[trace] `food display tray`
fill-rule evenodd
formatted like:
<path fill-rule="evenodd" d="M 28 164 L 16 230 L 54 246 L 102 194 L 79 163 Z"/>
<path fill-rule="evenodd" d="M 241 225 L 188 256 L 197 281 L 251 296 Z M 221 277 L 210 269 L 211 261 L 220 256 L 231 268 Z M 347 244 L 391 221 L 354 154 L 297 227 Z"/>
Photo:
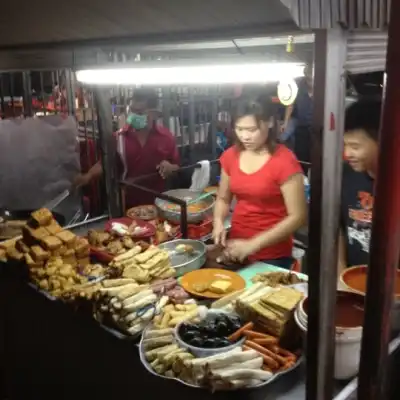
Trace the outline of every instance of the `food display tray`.
<path fill-rule="evenodd" d="M 32 282 L 28 282 L 28 286 L 35 290 L 37 292 L 45 297 L 51 301 L 57 301 L 58 299 L 47 292 L 40 289 L 33 283 Z"/>
<path fill-rule="evenodd" d="M 38 286 L 31 282 L 27 282 L 28 286 L 35 290 L 35 291 L 39 293 L 51 301 L 55 301 L 59 300 L 59 299 L 51 295 L 50 293 L 39 288 L 38 287 Z M 106 278 L 104 276 L 93 279 L 87 283 L 96 283 L 101 281 Z"/>
<path fill-rule="evenodd" d="M 151 325 L 143 330 L 141 339 L 138 347 L 140 359 L 143 365 L 149 373 L 160 378 L 165 379 L 177 381 L 184 385 L 192 388 L 199 389 L 208 390 L 208 388 L 202 386 L 191 384 L 182 380 L 178 378 L 167 377 L 159 374 L 154 371 L 146 359 L 144 350 L 143 341 L 147 330 L 153 329 Z M 235 390 L 252 390 L 264 387 L 270 385 L 278 379 L 298 368 L 303 361 L 305 356 L 301 355 L 298 359 L 296 363 L 290 368 L 284 371 L 275 374 L 268 380 L 258 385 L 239 389 L 232 389 Z"/>
<path fill-rule="evenodd" d="M 139 332 L 134 335 L 127 335 L 119 330 L 110 327 L 104 324 L 97 321 L 102 329 L 103 329 L 117 338 L 121 340 L 130 341 L 137 341 L 140 337 L 142 334 L 142 332 Z"/>

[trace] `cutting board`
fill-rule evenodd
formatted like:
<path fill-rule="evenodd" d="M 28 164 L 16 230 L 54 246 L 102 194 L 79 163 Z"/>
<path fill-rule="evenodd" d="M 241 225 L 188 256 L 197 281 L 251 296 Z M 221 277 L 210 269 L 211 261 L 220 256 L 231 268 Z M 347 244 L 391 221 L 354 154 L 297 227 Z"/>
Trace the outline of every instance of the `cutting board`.
<path fill-rule="evenodd" d="M 279 271 L 284 272 L 288 272 L 288 270 L 278 267 L 261 262 L 257 262 L 237 271 L 238 274 L 244 279 L 246 283 L 246 287 L 252 286 L 252 279 L 255 275 L 259 273 L 270 272 L 275 272 Z M 301 273 L 297 273 L 299 277 L 305 280 L 309 280 L 308 279 L 307 275 Z"/>

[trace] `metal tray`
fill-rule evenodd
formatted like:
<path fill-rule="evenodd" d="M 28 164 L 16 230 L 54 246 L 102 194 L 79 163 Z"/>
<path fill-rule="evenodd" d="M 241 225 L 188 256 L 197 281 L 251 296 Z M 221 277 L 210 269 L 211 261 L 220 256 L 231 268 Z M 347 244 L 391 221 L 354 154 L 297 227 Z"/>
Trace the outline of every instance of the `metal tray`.
<path fill-rule="evenodd" d="M 58 298 L 51 295 L 50 293 L 39 288 L 38 286 L 31 282 L 27 282 L 28 286 L 35 290 L 35 291 L 39 293 L 51 301 L 55 301 L 62 300 Z M 105 276 L 101 276 L 101 277 L 96 278 L 86 283 L 91 283 L 89 284 L 100 282 L 104 279 L 105 279 Z"/>
<path fill-rule="evenodd" d="M 149 373 L 160 378 L 165 379 L 177 381 L 186 386 L 191 387 L 196 389 L 200 389 L 207 390 L 208 388 L 188 383 L 178 378 L 173 378 L 164 376 L 157 373 L 152 369 L 150 365 L 147 361 L 145 357 L 143 345 L 143 341 L 145 336 L 146 331 L 152 328 L 150 324 L 146 329 L 143 330 L 141 339 L 139 345 L 139 353 L 140 359 L 143 365 Z M 269 385 L 281 377 L 289 373 L 298 367 L 304 360 L 303 354 L 297 361 L 295 365 L 285 371 L 280 372 L 274 375 L 268 380 L 258 385 L 239 389 L 235 390 L 251 390 L 261 388 Z"/>
<path fill-rule="evenodd" d="M 200 269 L 205 263 L 207 258 L 207 248 L 205 244 L 201 241 L 189 239 L 179 239 L 159 244 L 158 247 L 169 252 L 170 256 L 171 266 L 175 269 L 177 277 L 181 276 L 185 274 L 194 270 Z M 188 245 L 192 246 L 194 250 L 194 254 L 190 255 L 184 253 L 182 254 L 175 254 L 175 248 L 181 244 Z"/>

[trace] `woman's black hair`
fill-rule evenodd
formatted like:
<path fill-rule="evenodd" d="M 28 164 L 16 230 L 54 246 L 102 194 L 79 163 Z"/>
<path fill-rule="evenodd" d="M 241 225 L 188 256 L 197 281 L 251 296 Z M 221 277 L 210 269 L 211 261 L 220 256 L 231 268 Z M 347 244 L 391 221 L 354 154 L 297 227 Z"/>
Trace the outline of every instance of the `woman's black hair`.
<path fill-rule="evenodd" d="M 380 99 L 374 98 L 364 98 L 353 103 L 347 108 L 345 116 L 345 133 L 357 130 L 363 130 L 372 140 L 378 141 L 378 137 L 380 125 L 381 117 L 382 103 Z"/>
<path fill-rule="evenodd" d="M 235 124 L 238 119 L 247 116 L 254 116 L 254 117 L 259 127 L 261 122 L 269 123 L 273 118 L 273 126 L 269 130 L 266 146 L 268 150 L 271 154 L 275 151 L 278 140 L 278 117 L 277 119 L 278 111 L 278 106 L 272 102 L 272 99 L 268 96 L 261 96 L 255 99 L 247 98 L 238 99 L 236 106 L 233 119 Z M 243 149 L 241 144 L 236 135 L 236 144 L 239 149 Z"/>

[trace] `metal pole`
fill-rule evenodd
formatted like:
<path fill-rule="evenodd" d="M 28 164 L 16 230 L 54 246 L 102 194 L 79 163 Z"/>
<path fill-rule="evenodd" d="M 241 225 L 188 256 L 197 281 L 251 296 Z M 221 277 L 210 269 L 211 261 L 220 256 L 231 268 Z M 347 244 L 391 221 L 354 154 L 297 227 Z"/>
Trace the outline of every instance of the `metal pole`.
<path fill-rule="evenodd" d="M 386 380 L 388 368 L 388 347 L 391 325 L 391 312 L 393 301 L 393 293 L 400 252 L 400 179 L 396 171 L 400 171 L 400 121 L 398 117 L 400 110 L 400 93 L 399 89 L 400 79 L 398 72 L 400 65 L 400 49 L 397 42 L 397 38 L 400 33 L 400 24 L 395 22 L 400 15 L 400 1 L 391 1 L 391 21 L 389 28 L 384 101 L 379 142 L 379 159 L 374 191 L 374 209 L 371 236 L 371 240 L 366 301 L 366 314 L 364 324 L 361 355 L 358 394 L 358 400 L 376 400 L 386 398 Z"/>
<path fill-rule="evenodd" d="M 169 130 L 170 126 L 171 108 L 171 92 L 170 87 L 165 87 L 163 88 L 162 89 L 162 109 L 163 123 L 164 127 L 168 128 Z"/>
<path fill-rule="evenodd" d="M 309 224 L 308 268 L 309 272 L 309 302 L 307 340 L 307 400 L 327 400 L 333 398 L 333 385 L 335 338 L 335 329 L 334 320 L 336 297 L 337 265 L 337 243 L 339 227 L 339 216 L 341 181 L 342 139 L 342 125 L 339 117 L 344 111 L 344 86 L 343 69 L 345 58 L 345 39 L 341 30 L 316 30 L 315 35 L 315 64 L 313 126 L 311 138 L 312 142 L 311 171 L 311 198 Z"/>
<path fill-rule="evenodd" d="M 219 94 L 218 89 L 214 89 L 212 92 L 212 100 L 211 121 L 211 139 L 209 136 L 207 131 L 207 138 L 212 140 L 211 141 L 211 149 L 212 159 L 215 159 L 217 156 L 216 148 L 217 136 L 217 126 L 218 120 L 217 122 L 218 114 L 218 100 Z"/>
<path fill-rule="evenodd" d="M 120 188 L 119 188 L 115 165 L 116 165 L 116 141 L 113 136 L 112 121 L 112 114 L 110 98 L 110 94 L 108 90 L 103 88 L 95 88 L 93 91 L 94 101 L 97 112 L 97 119 L 101 154 L 101 158 L 106 189 L 107 201 L 109 215 L 112 217 L 117 217 L 122 215 L 122 209 L 120 195 Z"/>
<path fill-rule="evenodd" d="M 194 90 L 191 86 L 188 89 L 188 118 L 189 116 L 188 126 L 189 152 L 190 150 L 189 157 L 189 163 L 193 162 L 194 143 L 196 126 L 196 121 L 195 99 Z"/>
<path fill-rule="evenodd" d="M 65 76 L 66 98 L 68 114 L 70 115 L 74 115 L 76 114 L 75 99 L 75 87 L 74 74 L 72 70 L 70 69 L 66 69 L 65 72 Z"/>
<path fill-rule="evenodd" d="M 23 87 L 23 103 L 24 115 L 27 116 L 31 117 L 33 115 L 32 104 L 32 95 L 31 76 L 30 71 L 24 71 L 23 73 L 22 71 Z"/>

